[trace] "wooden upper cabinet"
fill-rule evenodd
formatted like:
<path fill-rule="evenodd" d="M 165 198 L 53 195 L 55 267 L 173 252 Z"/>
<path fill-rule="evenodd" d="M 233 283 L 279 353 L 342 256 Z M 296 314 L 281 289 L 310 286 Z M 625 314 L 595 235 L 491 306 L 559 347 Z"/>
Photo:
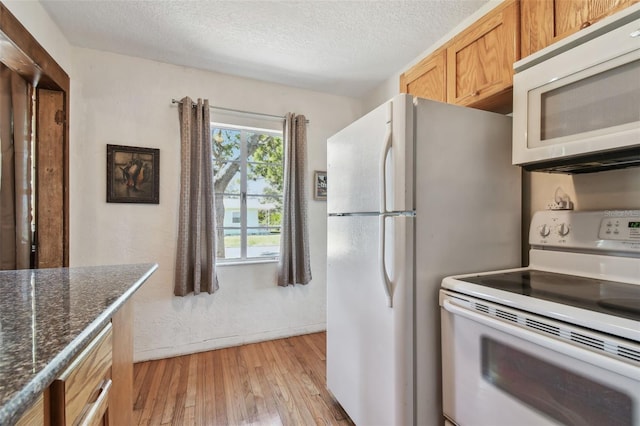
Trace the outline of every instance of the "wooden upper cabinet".
<path fill-rule="evenodd" d="M 521 38 L 521 50 L 523 58 L 555 42 L 591 25 L 604 18 L 640 1 L 640 0 L 521 0 L 521 23 L 522 27 Z"/>
<path fill-rule="evenodd" d="M 406 72 L 400 76 L 400 92 L 409 94 L 420 97 L 439 101 L 446 102 L 446 74 L 445 70 L 446 58 L 446 50 L 441 48 L 425 58 Z"/>
<path fill-rule="evenodd" d="M 447 67 L 447 102 L 456 104 L 500 112 L 510 112 L 512 108 L 512 93 L 513 63 L 519 59 L 520 42 L 519 37 L 519 2 L 515 0 L 508 0 L 488 13 L 454 38 L 446 49 Z"/>

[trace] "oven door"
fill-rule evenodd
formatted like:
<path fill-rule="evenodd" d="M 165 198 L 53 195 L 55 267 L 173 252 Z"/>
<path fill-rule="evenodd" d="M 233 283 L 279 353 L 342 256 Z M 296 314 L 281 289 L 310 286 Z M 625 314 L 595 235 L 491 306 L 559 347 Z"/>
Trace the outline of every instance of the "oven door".
<path fill-rule="evenodd" d="M 441 291 L 443 386 L 443 408 L 445 417 L 459 426 L 476 425 L 530 425 L 535 426 L 559 424 L 578 425 L 639 425 L 640 359 L 624 361 L 626 352 L 633 358 L 640 355 L 640 345 L 574 327 L 538 316 L 467 297 Z M 588 347 L 599 346 L 602 336 L 607 340 L 602 343 L 603 352 Z M 622 356 L 618 355 L 619 347 L 623 349 Z M 580 338 L 586 343 L 574 343 Z"/>

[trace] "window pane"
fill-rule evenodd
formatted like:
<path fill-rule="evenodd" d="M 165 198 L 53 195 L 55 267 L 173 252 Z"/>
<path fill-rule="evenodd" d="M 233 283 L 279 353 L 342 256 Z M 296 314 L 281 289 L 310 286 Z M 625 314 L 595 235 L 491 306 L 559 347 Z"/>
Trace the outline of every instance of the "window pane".
<path fill-rule="evenodd" d="M 248 228 L 247 245 L 247 258 L 255 258 L 266 257 L 273 258 L 279 256 L 280 244 L 280 228 Z"/>
<path fill-rule="evenodd" d="M 241 173 L 239 165 L 239 162 L 234 162 L 230 163 L 222 163 L 218 170 L 214 164 L 214 185 L 217 193 L 226 193 L 239 194 L 241 190 Z"/>
<path fill-rule="evenodd" d="M 248 171 L 248 193 L 257 195 L 260 194 L 274 194 L 281 195 L 283 190 L 283 170 L 282 165 L 276 164 L 264 163 L 260 164 L 256 163 L 250 163 L 247 165 Z"/>
<path fill-rule="evenodd" d="M 240 130 L 232 129 L 211 128 L 212 136 L 212 149 L 214 160 L 222 162 L 240 158 L 240 145 L 241 141 L 240 134 L 241 134 Z"/>
<path fill-rule="evenodd" d="M 238 222 L 234 222 L 234 218 L 241 218 L 241 212 L 240 195 L 216 194 L 215 202 L 216 204 L 215 209 L 216 219 L 218 226 L 227 227 L 238 227 L 240 226 Z"/>
<path fill-rule="evenodd" d="M 276 196 L 247 196 L 247 227 L 277 227 L 281 226 L 282 210 L 282 197 Z"/>
<path fill-rule="evenodd" d="M 282 212 L 282 196 L 247 196 L 247 257 L 251 258 L 266 257 L 277 257 L 279 254 L 280 242 L 280 231 Z"/>
<path fill-rule="evenodd" d="M 217 238 L 217 259 L 240 259 L 241 255 L 240 240 L 240 236 L 241 228 L 218 228 L 218 235 L 223 235 L 223 238 Z"/>
<path fill-rule="evenodd" d="M 251 163 L 278 163 L 282 164 L 283 160 L 283 141 L 281 137 L 277 136 L 247 132 L 247 161 Z"/>

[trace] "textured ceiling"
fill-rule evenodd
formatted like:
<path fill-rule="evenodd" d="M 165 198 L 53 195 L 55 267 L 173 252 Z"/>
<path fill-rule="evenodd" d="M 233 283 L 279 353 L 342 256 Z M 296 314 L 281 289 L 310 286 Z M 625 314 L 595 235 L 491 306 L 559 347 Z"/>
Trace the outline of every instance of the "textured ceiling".
<path fill-rule="evenodd" d="M 486 0 L 357 1 L 165 1 L 92 1 L 40 0 L 72 45 L 145 58 L 178 65 L 214 71 L 325 92 L 357 97 L 363 96 L 410 62 L 488 1 Z"/>

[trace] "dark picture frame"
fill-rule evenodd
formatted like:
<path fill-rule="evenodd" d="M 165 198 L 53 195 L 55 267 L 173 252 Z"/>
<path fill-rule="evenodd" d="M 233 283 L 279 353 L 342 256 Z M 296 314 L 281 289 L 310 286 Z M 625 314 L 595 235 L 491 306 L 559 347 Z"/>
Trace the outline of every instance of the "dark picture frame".
<path fill-rule="evenodd" d="M 136 203 L 159 204 L 159 175 L 160 149 L 113 145 L 107 144 L 107 183 L 106 187 L 107 195 L 105 200 L 109 203 Z"/>
<path fill-rule="evenodd" d="M 326 171 L 314 171 L 314 200 L 327 200 L 327 175 Z"/>

